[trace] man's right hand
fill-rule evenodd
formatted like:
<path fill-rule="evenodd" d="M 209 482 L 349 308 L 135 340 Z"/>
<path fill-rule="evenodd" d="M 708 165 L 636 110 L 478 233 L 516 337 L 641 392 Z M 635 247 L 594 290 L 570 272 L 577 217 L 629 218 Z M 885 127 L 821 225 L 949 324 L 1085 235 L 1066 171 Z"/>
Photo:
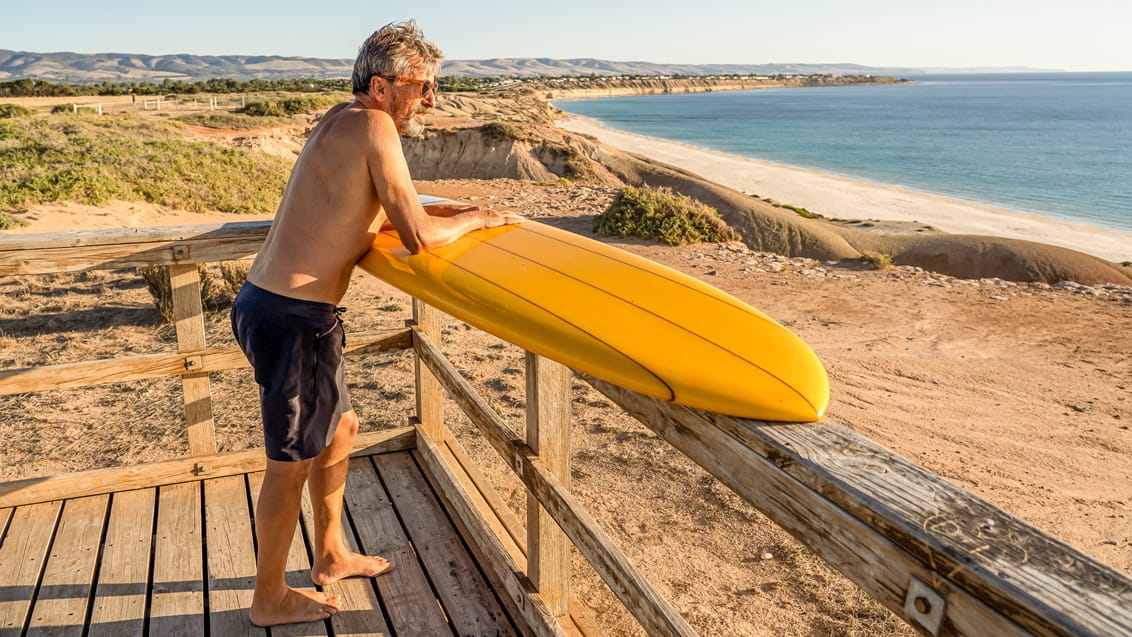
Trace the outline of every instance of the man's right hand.
<path fill-rule="evenodd" d="M 480 210 L 484 215 L 484 228 L 492 228 L 505 225 L 510 225 L 525 223 L 525 218 L 519 215 L 511 213 L 502 213 L 491 210 Z"/>

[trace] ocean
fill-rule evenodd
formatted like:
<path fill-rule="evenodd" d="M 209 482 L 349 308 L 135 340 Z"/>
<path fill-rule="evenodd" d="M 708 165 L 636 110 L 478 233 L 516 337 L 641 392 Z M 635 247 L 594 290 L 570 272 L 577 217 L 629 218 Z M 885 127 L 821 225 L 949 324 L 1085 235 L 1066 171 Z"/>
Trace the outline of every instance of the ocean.
<path fill-rule="evenodd" d="M 554 101 L 563 111 L 592 118 L 611 128 L 757 159 L 762 159 L 1069 221 L 1082 221 L 1124 232 L 1132 231 L 1132 73 L 1030 73 L 908 76 L 915 84 L 775 89 Z"/>

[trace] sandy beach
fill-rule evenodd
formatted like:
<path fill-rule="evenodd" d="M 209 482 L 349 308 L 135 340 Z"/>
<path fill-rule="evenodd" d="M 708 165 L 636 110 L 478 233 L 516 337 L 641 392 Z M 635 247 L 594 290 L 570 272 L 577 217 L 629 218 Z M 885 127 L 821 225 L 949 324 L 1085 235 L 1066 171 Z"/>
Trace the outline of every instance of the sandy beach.
<path fill-rule="evenodd" d="M 559 121 L 558 126 L 571 131 L 591 135 L 610 145 L 685 169 L 728 187 L 783 203 L 802 207 L 829 218 L 919 222 L 953 234 L 975 234 L 1020 239 L 1062 246 L 1118 262 L 1132 260 L 1132 235 L 1084 223 L 1068 222 L 907 189 L 761 160 L 756 160 L 671 141 L 613 130 L 589 118 L 573 116 Z"/>

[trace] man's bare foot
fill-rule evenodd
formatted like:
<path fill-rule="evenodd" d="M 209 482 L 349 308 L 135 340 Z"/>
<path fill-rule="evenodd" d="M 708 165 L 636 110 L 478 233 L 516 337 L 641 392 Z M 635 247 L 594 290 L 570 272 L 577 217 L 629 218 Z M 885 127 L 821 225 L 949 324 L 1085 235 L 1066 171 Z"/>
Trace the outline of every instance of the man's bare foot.
<path fill-rule="evenodd" d="M 313 583 L 319 586 L 323 586 L 342 579 L 355 576 L 368 577 L 374 577 L 393 569 L 393 564 L 384 558 L 377 556 L 369 556 L 351 552 L 341 555 L 332 555 L 321 558 L 316 558 L 311 571 L 311 578 Z"/>
<path fill-rule="evenodd" d="M 254 595 L 249 614 L 251 621 L 254 625 L 262 627 L 294 623 L 303 623 L 321 621 L 338 612 L 342 603 L 337 595 L 305 590 L 287 588 L 281 596 Z"/>

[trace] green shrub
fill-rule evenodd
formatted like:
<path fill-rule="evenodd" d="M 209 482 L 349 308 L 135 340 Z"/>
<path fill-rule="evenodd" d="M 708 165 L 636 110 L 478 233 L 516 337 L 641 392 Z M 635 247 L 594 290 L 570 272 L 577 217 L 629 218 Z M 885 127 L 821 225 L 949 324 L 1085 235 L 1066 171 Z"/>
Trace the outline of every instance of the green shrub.
<path fill-rule="evenodd" d="M 276 101 L 248 101 L 244 108 L 239 110 L 238 112 L 255 117 L 284 117 L 287 115 L 281 105 Z"/>
<path fill-rule="evenodd" d="M 818 218 L 815 214 L 802 207 L 786 204 L 784 204 L 780 207 L 790 210 L 794 212 L 798 215 L 804 218 L 811 219 Z"/>
<path fill-rule="evenodd" d="M 0 230 L 6 230 L 18 227 L 23 227 L 28 225 L 28 221 L 13 216 L 9 213 L 4 211 L 0 211 Z"/>
<path fill-rule="evenodd" d="M 337 95 L 314 95 L 312 96 L 292 97 L 270 100 L 262 100 L 250 101 L 238 112 L 257 117 L 285 117 L 293 115 L 317 112 L 328 108 L 341 101 Z"/>
<path fill-rule="evenodd" d="M 44 118 L 0 119 L 0 199 L 0 210 L 56 201 L 72 201 L 99 206 L 111 200 L 144 201 L 186 210 L 249 213 L 269 213 L 277 208 L 291 168 L 290 161 L 264 153 L 224 147 L 211 142 L 183 140 L 184 128 L 176 123 L 126 115 L 111 115 L 98 118 L 59 116 Z"/>
<path fill-rule="evenodd" d="M 862 254 L 862 259 L 871 263 L 879 270 L 882 270 L 892 265 L 893 261 L 892 255 L 878 252 L 868 251 L 864 251 Z"/>
<path fill-rule="evenodd" d="M 241 113 L 217 112 L 219 113 L 194 113 L 175 118 L 184 123 L 208 128 L 241 130 L 257 128 L 274 125 L 282 125 L 288 123 L 287 119 L 280 117 L 276 118 L 256 117 Z"/>
<path fill-rule="evenodd" d="M 51 113 L 55 114 L 66 113 L 72 113 L 74 109 L 71 104 L 57 104 L 52 108 Z"/>
<path fill-rule="evenodd" d="M 172 323 L 174 319 L 171 279 L 168 267 L 159 265 L 137 268 L 144 281 L 157 309 L 168 322 Z M 212 301 L 216 288 L 205 264 L 197 264 L 197 269 L 200 282 L 202 305 L 206 307 L 213 307 Z"/>
<path fill-rule="evenodd" d="M 739 240 L 739 235 L 722 221 L 715 209 L 665 188 L 644 188 L 624 187 L 607 210 L 595 218 L 594 231 L 601 235 L 627 237 L 633 236 L 661 241 L 673 245 L 702 242 L 725 242 Z"/>
<path fill-rule="evenodd" d="M 527 138 L 526 132 L 519 126 L 511 123 L 499 121 L 492 121 L 480 127 L 481 134 L 493 141 L 523 140 Z"/>
<path fill-rule="evenodd" d="M 9 118 L 23 117 L 31 115 L 35 113 L 35 111 L 19 105 L 13 104 L 0 104 L 0 119 Z"/>
<path fill-rule="evenodd" d="M 250 265 L 244 262 L 238 261 L 232 261 L 228 262 L 220 262 L 220 268 L 221 276 L 224 282 L 224 291 L 228 294 L 230 298 L 234 299 L 246 280 L 250 269 Z"/>

